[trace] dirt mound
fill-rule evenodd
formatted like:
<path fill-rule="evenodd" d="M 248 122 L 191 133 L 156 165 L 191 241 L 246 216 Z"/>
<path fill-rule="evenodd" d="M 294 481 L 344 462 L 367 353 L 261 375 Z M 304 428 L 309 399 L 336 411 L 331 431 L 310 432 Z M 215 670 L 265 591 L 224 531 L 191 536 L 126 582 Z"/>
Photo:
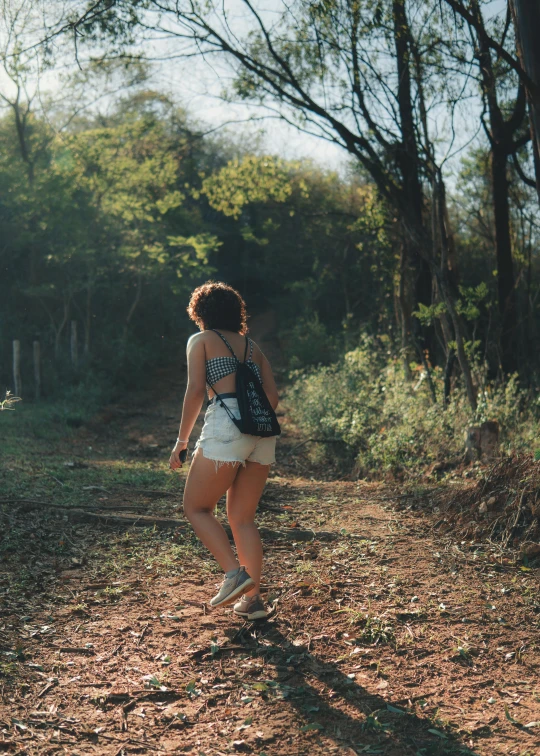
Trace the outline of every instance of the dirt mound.
<path fill-rule="evenodd" d="M 540 530 L 538 517 L 540 513 L 540 462 L 536 461 L 532 455 L 521 455 L 507 458 L 497 463 L 487 471 L 485 476 L 460 491 L 451 493 L 447 489 L 442 493 L 438 502 L 444 523 L 458 529 L 461 535 L 477 540 L 486 539 L 499 543 L 503 547 L 519 548 L 525 557 L 534 557 L 540 555 Z"/>

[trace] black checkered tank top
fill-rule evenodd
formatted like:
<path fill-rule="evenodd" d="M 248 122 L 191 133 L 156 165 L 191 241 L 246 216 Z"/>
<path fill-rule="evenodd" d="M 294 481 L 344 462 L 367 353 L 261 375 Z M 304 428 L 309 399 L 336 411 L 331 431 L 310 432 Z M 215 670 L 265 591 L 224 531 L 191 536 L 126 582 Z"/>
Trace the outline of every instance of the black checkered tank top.
<path fill-rule="evenodd" d="M 225 377 L 236 371 L 236 366 L 237 362 L 236 358 L 231 355 L 226 357 L 218 357 L 212 358 L 206 361 L 206 378 L 209 385 L 212 386 Z M 259 366 L 252 360 L 253 348 L 253 342 L 248 338 L 250 348 L 249 355 L 246 362 L 255 372 L 262 384 L 262 376 Z M 219 334 L 230 350 L 234 353 L 230 345 L 222 334 Z"/>

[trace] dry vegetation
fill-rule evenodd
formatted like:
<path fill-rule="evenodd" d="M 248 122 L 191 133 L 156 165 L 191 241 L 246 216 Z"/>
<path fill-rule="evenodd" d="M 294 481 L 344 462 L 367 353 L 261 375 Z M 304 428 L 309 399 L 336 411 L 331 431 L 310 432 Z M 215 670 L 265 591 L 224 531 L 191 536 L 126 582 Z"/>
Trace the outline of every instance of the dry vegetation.
<path fill-rule="evenodd" d="M 540 464 L 533 455 L 523 454 L 505 458 L 490 466 L 463 467 L 453 478 L 447 478 L 443 484 L 415 490 L 415 509 L 430 510 L 439 517 L 436 526 L 459 537 L 490 544 L 506 554 L 504 558 L 527 564 L 540 555 L 539 532 L 539 517 Z M 474 478 L 471 483 L 463 475 Z"/>

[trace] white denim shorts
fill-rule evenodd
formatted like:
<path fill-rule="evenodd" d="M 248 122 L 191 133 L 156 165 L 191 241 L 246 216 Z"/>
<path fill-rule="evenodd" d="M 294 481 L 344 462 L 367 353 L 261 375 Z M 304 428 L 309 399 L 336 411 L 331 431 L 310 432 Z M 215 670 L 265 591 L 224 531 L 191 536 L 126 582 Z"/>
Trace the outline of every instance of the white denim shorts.
<path fill-rule="evenodd" d="M 275 463 L 275 456 L 276 436 L 270 437 L 261 437 L 241 433 L 225 409 L 218 404 L 214 402 L 207 407 L 202 432 L 196 444 L 193 455 L 200 447 L 205 458 L 216 461 L 216 468 L 222 464 L 238 462 L 245 466 L 245 461 L 252 461 L 264 465 L 269 465 Z M 223 401 L 238 420 L 240 418 L 237 398 L 224 398 Z"/>

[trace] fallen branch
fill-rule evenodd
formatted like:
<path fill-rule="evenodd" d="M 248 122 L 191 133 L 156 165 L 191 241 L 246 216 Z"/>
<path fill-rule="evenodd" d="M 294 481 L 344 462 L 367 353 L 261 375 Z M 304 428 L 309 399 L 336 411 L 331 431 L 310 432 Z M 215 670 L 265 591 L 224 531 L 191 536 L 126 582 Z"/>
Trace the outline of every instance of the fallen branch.
<path fill-rule="evenodd" d="M 158 529 L 169 529 L 184 530 L 189 528 L 188 524 L 184 520 L 151 516 L 144 516 L 112 515 L 105 512 L 93 512 L 82 510 L 73 510 L 69 515 L 70 520 L 90 522 L 101 522 L 107 525 L 115 525 L 127 527 L 154 527 Z M 339 534 L 326 531 L 318 531 L 293 528 L 285 530 L 275 530 L 260 525 L 259 531 L 262 538 L 268 540 L 278 540 L 282 539 L 300 541 L 324 540 L 329 541 L 337 539 Z M 229 526 L 223 523 L 224 529 L 232 540 L 232 532 Z"/>
<path fill-rule="evenodd" d="M 188 658 L 193 659 L 198 659 L 208 655 L 212 655 L 212 651 L 210 647 L 206 647 L 189 653 Z M 239 645 L 228 645 L 224 646 L 220 646 L 218 650 L 214 653 L 219 653 L 239 651 L 245 652 L 246 650 L 245 646 Z"/>
<path fill-rule="evenodd" d="M 69 521 L 78 522 L 102 523 L 106 525 L 113 525 L 125 527 L 139 527 L 183 530 L 189 527 L 185 520 L 155 516 L 134 514 L 131 516 L 127 513 L 122 515 L 114 514 L 102 509 L 84 509 L 67 505 L 53 504 L 46 502 L 39 502 L 31 500 L 23 500 L 23 509 L 30 509 L 36 506 L 45 506 L 49 509 L 67 512 Z M 300 541 L 308 541 L 317 540 L 330 541 L 338 538 L 339 534 L 327 531 L 319 531 L 295 528 L 284 530 L 276 530 L 260 525 L 259 530 L 262 537 L 268 540 L 278 540 L 282 539 Z M 230 527 L 226 524 L 222 524 L 230 539 L 233 537 Z"/>
<path fill-rule="evenodd" d="M 160 700 L 164 698 L 175 700 L 186 696 L 185 692 L 172 690 L 161 691 L 143 690 L 134 690 L 136 691 L 110 693 L 106 694 L 102 697 L 105 703 L 118 703 L 129 704 L 133 702 L 137 702 L 143 700 Z"/>
<path fill-rule="evenodd" d="M 124 491 L 128 493 L 139 493 L 143 494 L 147 496 L 176 497 L 178 496 L 178 492 L 173 491 L 157 490 L 152 490 L 133 488 L 123 488 L 114 486 L 115 491 Z"/>

